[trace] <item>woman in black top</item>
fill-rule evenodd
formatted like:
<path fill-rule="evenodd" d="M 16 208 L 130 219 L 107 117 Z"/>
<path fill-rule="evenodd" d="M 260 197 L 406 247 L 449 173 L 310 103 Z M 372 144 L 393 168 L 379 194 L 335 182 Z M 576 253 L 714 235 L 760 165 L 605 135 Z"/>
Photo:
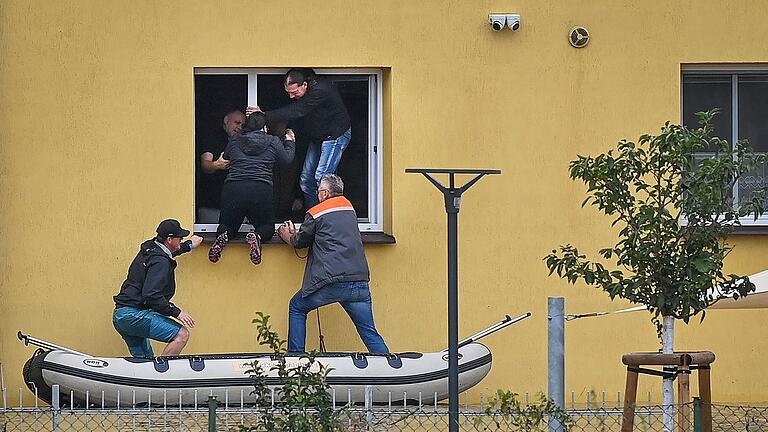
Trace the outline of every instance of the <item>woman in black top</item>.
<path fill-rule="evenodd" d="M 242 131 L 231 138 L 224 152 L 224 158 L 230 161 L 229 171 L 222 190 L 221 201 L 221 210 L 216 240 L 209 250 L 209 260 L 214 263 L 219 261 L 222 251 L 229 240 L 237 236 L 244 216 L 256 229 L 245 236 L 250 248 L 250 258 L 253 264 L 259 264 L 261 260 L 261 243 L 269 240 L 274 235 L 273 210 L 273 167 L 277 163 L 284 167 L 293 160 L 295 152 L 295 136 L 291 130 L 287 128 L 284 140 L 266 133 L 266 116 L 260 112 L 255 112 L 249 116 Z"/>

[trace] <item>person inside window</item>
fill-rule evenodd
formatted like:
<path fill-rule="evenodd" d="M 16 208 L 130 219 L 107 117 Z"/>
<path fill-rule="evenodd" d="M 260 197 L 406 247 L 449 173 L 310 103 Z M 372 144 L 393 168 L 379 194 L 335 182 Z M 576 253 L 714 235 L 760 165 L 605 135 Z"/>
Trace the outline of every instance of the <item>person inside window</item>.
<path fill-rule="evenodd" d="M 251 262 L 256 265 L 261 263 L 262 242 L 271 239 L 274 234 L 273 211 L 273 169 L 275 164 L 286 165 L 293 160 L 295 152 L 295 137 L 293 131 L 287 128 L 283 140 L 266 133 L 266 114 L 257 111 L 248 117 L 242 131 L 231 137 L 222 157 L 229 161 L 229 169 L 221 194 L 221 210 L 217 232 L 217 237 L 209 251 L 209 260 L 214 263 L 220 260 L 222 252 L 228 241 L 237 235 L 244 215 L 255 229 L 246 235 L 246 240 L 249 245 Z"/>
<path fill-rule="evenodd" d="M 242 111 L 237 109 L 227 111 L 223 118 L 222 127 L 224 134 L 219 131 L 204 141 L 202 145 L 203 152 L 200 157 L 200 167 L 202 172 L 198 174 L 198 186 L 196 190 L 196 200 L 198 217 L 197 221 L 201 223 L 214 223 L 219 219 L 221 193 L 229 165 L 229 161 L 222 156 L 229 138 L 240 132 L 246 119 Z"/>
<path fill-rule="evenodd" d="M 326 175 L 335 173 L 343 153 L 351 139 L 351 119 L 338 90 L 329 80 L 316 76 L 312 68 L 292 68 L 285 74 L 284 89 L 293 102 L 281 108 L 265 112 L 270 123 L 287 123 L 300 118 L 304 119 L 304 132 L 309 140 L 307 151 L 299 181 L 304 198 L 304 207 L 309 209 L 318 203 L 317 192 L 320 180 Z M 247 113 L 262 111 L 258 107 L 248 107 Z"/>

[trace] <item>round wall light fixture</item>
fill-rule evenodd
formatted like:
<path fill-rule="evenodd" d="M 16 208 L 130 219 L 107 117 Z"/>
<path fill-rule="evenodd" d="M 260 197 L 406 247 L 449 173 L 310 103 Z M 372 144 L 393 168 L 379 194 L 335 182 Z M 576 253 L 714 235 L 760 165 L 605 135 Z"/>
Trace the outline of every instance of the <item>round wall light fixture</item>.
<path fill-rule="evenodd" d="M 580 26 L 576 26 L 570 30 L 568 38 L 571 45 L 576 48 L 583 48 L 589 43 L 590 37 L 588 30 L 585 28 Z"/>

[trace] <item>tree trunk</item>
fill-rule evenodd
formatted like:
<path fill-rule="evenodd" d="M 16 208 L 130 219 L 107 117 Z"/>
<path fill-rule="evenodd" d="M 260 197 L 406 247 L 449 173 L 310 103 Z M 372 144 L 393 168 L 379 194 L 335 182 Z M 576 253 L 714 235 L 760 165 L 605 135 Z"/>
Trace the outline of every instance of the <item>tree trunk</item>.
<path fill-rule="evenodd" d="M 675 410 L 674 401 L 674 382 L 671 378 L 663 380 L 662 397 L 663 418 L 664 428 L 664 432 L 674 432 L 674 414 Z M 670 316 L 664 316 L 662 326 L 662 353 L 666 354 L 670 354 L 674 352 L 674 317 Z"/>

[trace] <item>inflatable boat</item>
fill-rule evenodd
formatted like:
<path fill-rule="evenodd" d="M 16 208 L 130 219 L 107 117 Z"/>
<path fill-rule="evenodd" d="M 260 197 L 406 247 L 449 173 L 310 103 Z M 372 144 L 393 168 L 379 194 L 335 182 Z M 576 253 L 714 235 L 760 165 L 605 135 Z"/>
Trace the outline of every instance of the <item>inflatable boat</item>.
<path fill-rule="evenodd" d="M 246 372 L 256 361 L 266 373 L 267 384 L 273 388 L 281 385 L 280 379 L 271 368 L 277 363 L 273 353 L 187 355 L 150 358 L 116 357 L 97 357 L 55 345 L 19 332 L 18 337 L 27 344 L 41 346 L 24 365 L 24 381 L 38 398 L 50 404 L 52 400 L 52 385 L 59 385 L 59 400 L 62 405 L 79 407 L 188 406 L 206 403 L 210 395 L 215 396 L 219 402 L 231 405 L 254 404 L 253 384 Z M 431 403 L 448 397 L 448 350 L 430 353 L 408 352 L 388 354 L 337 352 L 317 354 L 316 361 L 331 369 L 326 378 L 336 403 L 361 403 L 365 401 L 367 387 L 371 402 L 377 404 L 418 402 Z M 492 354 L 486 346 L 476 342 L 480 338 L 530 316 L 530 312 L 513 319 L 509 317 L 459 343 L 459 390 L 464 391 L 479 383 L 491 370 Z M 286 354 L 288 367 L 307 361 L 306 356 Z"/>

